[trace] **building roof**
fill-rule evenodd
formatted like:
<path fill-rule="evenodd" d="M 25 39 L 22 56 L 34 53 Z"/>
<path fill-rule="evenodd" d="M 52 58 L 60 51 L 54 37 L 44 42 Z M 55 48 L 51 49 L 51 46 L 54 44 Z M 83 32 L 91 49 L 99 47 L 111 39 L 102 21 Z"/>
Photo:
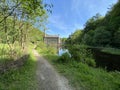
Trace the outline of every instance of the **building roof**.
<path fill-rule="evenodd" d="M 45 35 L 45 37 L 48 37 L 59 38 L 59 35 Z"/>

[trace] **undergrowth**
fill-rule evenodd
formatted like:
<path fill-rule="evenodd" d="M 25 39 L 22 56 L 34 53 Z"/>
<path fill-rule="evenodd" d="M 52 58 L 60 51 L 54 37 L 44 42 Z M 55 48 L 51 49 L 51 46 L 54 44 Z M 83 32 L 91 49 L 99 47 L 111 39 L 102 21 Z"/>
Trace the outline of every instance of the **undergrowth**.
<path fill-rule="evenodd" d="M 24 66 L 18 69 L 13 69 L 9 71 L 5 72 L 5 73 L 0 75 L 0 90 L 36 90 L 37 85 L 36 82 L 35 72 L 36 66 L 36 61 L 34 57 L 32 56 L 34 55 L 30 55 L 30 56 L 27 61 L 24 65 Z"/>

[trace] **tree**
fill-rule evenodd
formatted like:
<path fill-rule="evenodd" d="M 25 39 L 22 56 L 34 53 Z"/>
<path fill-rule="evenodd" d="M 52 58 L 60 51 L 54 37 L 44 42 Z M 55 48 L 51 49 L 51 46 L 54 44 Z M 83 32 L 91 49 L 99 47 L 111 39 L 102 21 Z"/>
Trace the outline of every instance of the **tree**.
<path fill-rule="evenodd" d="M 115 32 L 113 40 L 114 46 L 117 46 L 115 47 L 120 48 L 120 27 L 117 32 Z"/>
<path fill-rule="evenodd" d="M 84 44 L 90 45 L 94 45 L 93 42 L 94 31 L 92 30 L 91 30 L 87 32 L 84 36 L 82 40 Z"/>
<path fill-rule="evenodd" d="M 21 50 L 23 53 L 26 45 L 27 48 L 27 44 L 26 43 L 28 39 L 28 30 L 30 26 L 32 24 L 39 23 L 43 23 L 43 25 L 47 17 L 47 12 L 50 12 L 49 8 L 45 9 L 48 5 L 51 8 L 48 4 L 44 4 L 43 1 L 44 0 L 0 0 L 0 31 L 1 37 L 0 35 L 1 42 L 7 44 L 9 46 L 10 50 L 12 56 L 14 57 L 13 53 L 15 50 L 15 46 L 16 42 L 20 44 L 18 45 L 21 46 L 19 51 Z M 29 24 L 30 22 L 31 24 Z"/>
<path fill-rule="evenodd" d="M 105 27 L 101 26 L 102 27 L 99 27 L 95 30 L 93 38 L 93 41 L 94 45 L 101 46 L 105 46 L 110 44 L 111 38 L 111 33 L 108 31 L 107 31 Z"/>
<path fill-rule="evenodd" d="M 87 21 L 85 25 L 84 32 L 85 33 L 91 30 L 95 30 L 97 27 L 101 25 L 104 19 L 104 17 L 103 17 L 99 14 L 97 14 L 91 18 Z"/>
<path fill-rule="evenodd" d="M 73 34 L 72 33 L 66 41 L 66 44 L 77 44 L 81 42 L 81 40 L 82 30 L 76 30 Z"/>

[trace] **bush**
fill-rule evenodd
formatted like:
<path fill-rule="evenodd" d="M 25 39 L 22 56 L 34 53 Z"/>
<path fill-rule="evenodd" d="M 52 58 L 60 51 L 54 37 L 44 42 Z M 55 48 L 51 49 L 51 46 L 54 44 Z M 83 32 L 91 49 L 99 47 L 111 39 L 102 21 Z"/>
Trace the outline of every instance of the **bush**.
<path fill-rule="evenodd" d="M 57 61 L 61 63 L 67 63 L 71 61 L 70 54 L 66 52 L 67 53 L 63 53 L 62 56 L 59 57 Z"/>
<path fill-rule="evenodd" d="M 95 67 L 96 65 L 95 61 L 93 60 L 95 59 L 90 58 L 86 58 L 86 63 L 90 66 Z"/>
<path fill-rule="evenodd" d="M 57 54 L 57 49 L 53 47 L 49 47 L 51 46 L 47 47 L 47 54 Z"/>
<path fill-rule="evenodd" d="M 93 67 L 96 65 L 94 60 L 90 51 L 88 50 L 87 49 L 84 45 L 74 45 L 71 47 L 69 47 L 69 51 L 71 55 L 71 59 L 72 57 L 74 61 L 75 59 L 75 61 L 84 63 L 90 66 L 94 66 Z"/>
<path fill-rule="evenodd" d="M 38 45 L 37 45 L 35 49 L 38 50 L 39 53 L 46 54 L 57 54 L 57 49 L 56 48 L 51 46 L 47 46 L 43 43 L 42 43 Z"/>
<path fill-rule="evenodd" d="M 93 38 L 93 42 L 95 46 L 103 46 L 110 45 L 111 41 L 111 36 L 112 38 L 110 31 L 107 31 L 105 27 L 103 26 L 96 28 L 94 34 Z"/>

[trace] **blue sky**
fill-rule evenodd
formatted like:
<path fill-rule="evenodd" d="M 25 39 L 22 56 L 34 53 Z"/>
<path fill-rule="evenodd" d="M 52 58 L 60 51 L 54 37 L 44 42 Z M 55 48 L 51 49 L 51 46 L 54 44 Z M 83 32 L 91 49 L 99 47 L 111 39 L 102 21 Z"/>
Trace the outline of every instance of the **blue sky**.
<path fill-rule="evenodd" d="M 60 36 L 61 37 L 67 37 L 77 29 L 81 29 L 85 27 L 84 26 L 87 20 L 93 16 L 97 14 L 95 13 L 99 13 L 104 16 L 112 4 L 114 4 L 119 0 L 45 0 L 45 2 L 50 3 L 52 3 L 54 5 L 52 9 L 52 13 L 53 14 L 49 15 L 48 21 L 47 28 L 49 28 L 46 32 L 49 34 L 54 34 L 52 35 L 59 34 Z"/>

